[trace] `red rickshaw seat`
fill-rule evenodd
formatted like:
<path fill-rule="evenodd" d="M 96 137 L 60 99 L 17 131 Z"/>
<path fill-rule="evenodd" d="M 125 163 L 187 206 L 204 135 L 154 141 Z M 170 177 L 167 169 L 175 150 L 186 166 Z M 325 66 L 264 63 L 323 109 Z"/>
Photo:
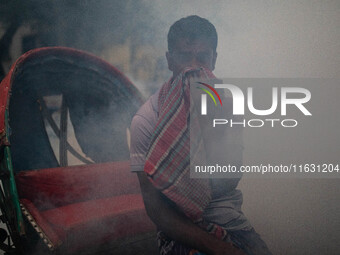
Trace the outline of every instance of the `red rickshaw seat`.
<path fill-rule="evenodd" d="M 20 172 L 16 177 L 20 200 L 22 204 L 51 243 L 53 248 L 62 247 L 69 252 L 85 248 L 90 245 L 99 245 L 114 240 L 118 240 L 155 231 L 155 227 L 146 214 L 139 188 L 137 176 L 129 171 L 129 161 L 124 162 L 117 162 L 60 168 L 54 168 Z"/>

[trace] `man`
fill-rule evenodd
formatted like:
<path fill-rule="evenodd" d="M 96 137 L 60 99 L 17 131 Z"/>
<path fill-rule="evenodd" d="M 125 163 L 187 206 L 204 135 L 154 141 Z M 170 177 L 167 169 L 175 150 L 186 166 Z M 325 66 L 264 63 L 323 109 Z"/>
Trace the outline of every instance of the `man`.
<path fill-rule="evenodd" d="M 241 211 L 242 197 L 241 192 L 235 189 L 240 179 L 223 179 L 211 181 L 211 200 L 203 212 L 204 221 L 212 222 L 226 230 L 228 234 L 221 240 L 193 222 L 179 207 L 176 203 L 153 185 L 145 171 L 145 162 L 150 149 L 150 145 L 159 117 L 160 108 L 159 103 L 160 89 L 150 97 L 133 118 L 131 125 L 131 170 L 137 172 L 147 213 L 159 229 L 158 238 L 160 254 L 270 254 L 266 246 L 253 229 Z M 208 20 L 195 16 L 190 16 L 179 20 L 172 25 L 168 34 L 168 51 L 166 55 L 169 70 L 173 72 L 173 76 L 167 84 L 163 85 L 180 83 L 178 77 L 184 77 L 186 68 L 198 68 L 214 71 L 217 55 L 217 34 L 215 28 Z"/>

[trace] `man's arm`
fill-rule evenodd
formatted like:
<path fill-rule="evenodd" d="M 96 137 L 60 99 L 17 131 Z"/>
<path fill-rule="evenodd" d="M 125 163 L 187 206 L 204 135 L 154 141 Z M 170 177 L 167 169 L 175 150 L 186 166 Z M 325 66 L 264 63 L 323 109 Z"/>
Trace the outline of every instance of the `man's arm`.
<path fill-rule="evenodd" d="M 197 226 L 193 223 L 184 215 L 178 211 L 168 202 L 166 197 L 158 190 L 151 183 L 144 172 L 138 172 L 138 176 L 141 188 L 143 198 L 147 214 L 156 225 L 170 238 L 207 254 L 220 255 L 232 254 L 239 255 L 245 254 L 241 250 L 236 248 L 231 244 L 220 240 Z"/>

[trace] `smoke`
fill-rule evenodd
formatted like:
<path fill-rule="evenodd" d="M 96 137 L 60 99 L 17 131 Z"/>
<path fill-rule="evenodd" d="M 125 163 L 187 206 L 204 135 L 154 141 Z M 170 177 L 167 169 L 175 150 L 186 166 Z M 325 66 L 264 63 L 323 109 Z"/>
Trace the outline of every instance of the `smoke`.
<path fill-rule="evenodd" d="M 211 21 L 216 27 L 219 37 L 218 51 L 219 55 L 216 67 L 216 75 L 224 77 L 331 77 L 337 76 L 337 70 L 340 62 L 339 57 L 340 46 L 339 42 L 340 36 L 337 28 L 340 21 L 339 12 L 340 4 L 336 1 L 313 1 L 311 5 L 309 1 L 255 1 L 210 1 L 208 6 L 205 1 L 187 1 L 183 2 L 171 1 L 157 1 L 157 5 L 161 19 L 165 25 L 163 31 L 167 31 L 167 29 L 173 22 L 182 17 L 194 14 L 204 17 Z M 166 46 L 163 41 L 162 46 Z"/>
<path fill-rule="evenodd" d="M 199 0 L 185 1 L 156 0 L 151 4 L 144 1 L 106 1 L 92 5 L 88 0 L 79 6 L 62 1 L 62 5 L 56 5 L 50 13 L 53 26 L 40 25 L 34 29 L 41 30 L 41 46 L 54 45 L 69 46 L 93 52 L 115 65 L 120 65 L 120 69 L 134 81 L 138 88 L 148 94 L 157 87 L 170 78 L 171 73 L 166 70 L 164 53 L 167 49 L 166 38 L 170 25 L 180 18 L 194 14 L 207 18 L 215 25 L 219 36 L 218 54 L 215 75 L 221 77 L 339 77 L 340 51 L 339 14 L 340 6 L 339 1 L 249 1 L 208 1 Z M 239 186 L 244 195 L 244 213 L 269 246 L 274 254 L 337 254 L 340 229 L 339 222 L 339 180 L 297 180 L 293 179 L 261 180 L 246 180 L 242 179 Z M 147 44 L 154 50 L 142 56 L 164 65 L 159 70 L 157 65 L 146 72 L 149 76 L 139 75 L 139 70 L 149 62 L 141 61 L 140 53 Z M 115 45 L 127 44 L 129 49 L 121 59 L 117 56 L 109 57 L 105 50 Z M 115 119 L 101 127 L 106 129 L 114 122 L 115 127 L 121 120 Z M 324 131 L 320 130 L 315 136 L 322 136 Z M 106 137 L 101 137 L 100 142 L 107 141 Z M 157 79 L 151 78 L 157 73 Z M 114 112 L 122 110 L 114 108 Z M 93 127 L 92 123 L 85 123 Z"/>
<path fill-rule="evenodd" d="M 159 44 L 166 52 L 166 33 L 170 25 L 178 19 L 189 15 L 196 14 L 210 20 L 216 27 L 219 36 L 219 40 L 217 49 L 218 55 L 215 73 L 217 77 L 247 78 L 252 77 L 280 78 L 289 77 L 317 77 L 330 78 L 339 77 L 338 73 L 340 62 L 340 35 L 338 27 L 340 23 L 340 5 L 338 1 L 209 1 L 209 5 L 204 1 L 158 1 L 155 5 L 158 9 L 163 26 L 163 40 Z M 338 252 L 337 244 L 340 240 L 339 211 L 339 180 L 286 179 L 242 179 L 239 186 L 244 195 L 244 202 L 243 211 L 255 228 L 259 232 L 274 254 L 334 254 Z M 324 132 L 320 128 L 320 132 L 314 133 L 315 137 L 322 137 Z M 280 144 L 273 144 L 274 148 L 280 149 Z M 264 156 L 264 160 L 270 160 L 270 156 Z M 260 145 L 254 150 L 261 151 Z M 325 236 L 332 236 L 331 240 Z"/>

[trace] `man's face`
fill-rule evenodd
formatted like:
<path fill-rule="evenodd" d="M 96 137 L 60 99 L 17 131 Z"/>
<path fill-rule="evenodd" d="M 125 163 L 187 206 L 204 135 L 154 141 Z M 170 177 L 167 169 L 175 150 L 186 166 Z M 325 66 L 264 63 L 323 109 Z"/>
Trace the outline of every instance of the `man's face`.
<path fill-rule="evenodd" d="M 166 54 L 168 65 L 169 70 L 173 72 L 173 77 L 175 77 L 182 71 L 187 67 L 204 67 L 210 70 L 214 70 L 216 61 L 217 53 L 213 49 L 207 40 L 201 39 L 191 41 L 188 39 L 183 38 L 179 38 L 177 41 L 175 46 L 172 52 L 167 52 Z"/>

